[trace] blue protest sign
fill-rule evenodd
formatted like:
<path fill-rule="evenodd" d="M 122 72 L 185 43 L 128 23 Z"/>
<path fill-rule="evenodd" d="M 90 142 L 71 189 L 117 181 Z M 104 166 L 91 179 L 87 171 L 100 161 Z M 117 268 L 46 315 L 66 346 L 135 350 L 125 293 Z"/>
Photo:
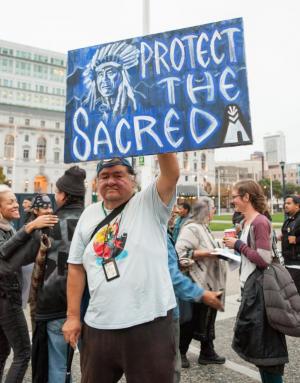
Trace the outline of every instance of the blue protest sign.
<path fill-rule="evenodd" d="M 193 150 L 251 144 L 252 140 L 242 19 L 239 18 L 178 30 L 69 51 L 68 59 L 65 154 L 65 162 L 87 161 L 115 157 L 142 156 L 150 154 Z"/>

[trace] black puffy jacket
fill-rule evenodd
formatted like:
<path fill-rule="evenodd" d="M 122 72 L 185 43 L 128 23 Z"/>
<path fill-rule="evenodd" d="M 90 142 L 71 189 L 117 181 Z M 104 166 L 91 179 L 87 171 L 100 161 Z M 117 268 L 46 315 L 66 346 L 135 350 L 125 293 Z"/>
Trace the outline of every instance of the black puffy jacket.
<path fill-rule="evenodd" d="M 293 216 L 286 219 L 282 227 L 282 253 L 286 265 L 292 264 L 300 266 L 300 211 Z M 288 239 L 289 234 L 291 236 L 296 236 L 296 244 L 289 244 Z"/>
<path fill-rule="evenodd" d="M 21 228 L 17 233 L 8 222 L 4 220 L 0 220 L 0 293 L 1 297 L 9 299 L 13 303 L 22 305 L 21 293 L 22 287 L 22 281 L 21 266 L 31 263 L 34 259 L 39 248 L 40 242 L 40 235 L 38 231 L 35 231 L 30 234 L 25 232 L 24 228 Z"/>
<path fill-rule="evenodd" d="M 59 221 L 50 233 L 51 248 L 47 250 L 45 266 L 44 279 L 38 291 L 38 295 L 36 313 L 36 321 L 45 321 L 65 318 L 67 306 L 66 295 L 67 265 L 67 261 L 71 242 L 76 225 L 84 207 L 80 204 L 70 204 L 63 206 L 56 211 Z"/>
<path fill-rule="evenodd" d="M 271 327 L 268 321 L 265 307 L 263 285 L 263 270 L 256 269 L 248 278 L 245 284 L 242 296 L 242 302 L 237 317 L 234 332 L 232 347 L 242 359 L 259 366 L 277 366 L 282 365 L 288 362 L 288 354 L 285 336 L 281 333 Z"/>

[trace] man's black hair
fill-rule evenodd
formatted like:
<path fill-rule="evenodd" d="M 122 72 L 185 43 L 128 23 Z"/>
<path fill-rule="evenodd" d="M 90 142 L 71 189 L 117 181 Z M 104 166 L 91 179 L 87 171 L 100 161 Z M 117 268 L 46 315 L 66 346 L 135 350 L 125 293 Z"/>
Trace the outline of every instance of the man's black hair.
<path fill-rule="evenodd" d="M 68 205 L 75 204 L 82 205 L 80 206 L 84 207 L 84 196 L 76 196 L 66 193 L 65 192 L 66 198 L 64 205 L 63 205 L 64 207 Z"/>
<path fill-rule="evenodd" d="M 191 206 L 190 204 L 186 202 L 181 202 L 183 203 L 179 203 L 178 205 L 183 207 L 184 209 L 188 211 L 189 214 L 191 210 Z"/>
<path fill-rule="evenodd" d="M 240 212 L 234 211 L 232 218 L 232 221 L 233 225 L 238 224 L 244 219 L 244 215 Z"/>
<path fill-rule="evenodd" d="M 285 196 L 285 202 L 287 198 L 291 198 L 295 205 L 296 204 L 300 206 L 300 197 L 297 195 L 289 195 Z"/>

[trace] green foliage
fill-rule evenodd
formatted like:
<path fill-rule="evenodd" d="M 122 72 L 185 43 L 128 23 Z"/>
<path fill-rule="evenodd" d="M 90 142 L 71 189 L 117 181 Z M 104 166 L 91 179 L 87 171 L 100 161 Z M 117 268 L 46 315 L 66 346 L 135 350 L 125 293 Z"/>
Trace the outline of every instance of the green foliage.
<path fill-rule="evenodd" d="M 3 168 L 1 166 L 0 168 L 0 184 L 6 184 L 7 181 L 5 176 L 3 172 Z"/>
<path fill-rule="evenodd" d="M 271 191 L 270 190 L 270 180 L 264 178 L 259 181 L 259 183 L 263 191 L 265 196 L 268 198 L 270 198 Z"/>
<path fill-rule="evenodd" d="M 263 190 L 265 195 L 268 199 L 271 198 L 271 194 L 270 179 L 268 178 L 264 178 L 259 181 L 259 183 L 261 186 Z M 272 183 L 272 190 L 273 196 L 277 199 L 281 198 L 282 196 L 282 188 L 281 184 L 279 180 L 274 180 Z"/>
<path fill-rule="evenodd" d="M 288 194 L 297 194 L 299 189 L 299 185 L 296 185 L 292 183 L 287 183 L 285 187 L 286 196 Z"/>
<path fill-rule="evenodd" d="M 282 186 L 279 180 L 275 180 L 272 182 L 272 186 L 273 194 L 274 195 L 276 199 L 278 199 L 282 197 Z"/>

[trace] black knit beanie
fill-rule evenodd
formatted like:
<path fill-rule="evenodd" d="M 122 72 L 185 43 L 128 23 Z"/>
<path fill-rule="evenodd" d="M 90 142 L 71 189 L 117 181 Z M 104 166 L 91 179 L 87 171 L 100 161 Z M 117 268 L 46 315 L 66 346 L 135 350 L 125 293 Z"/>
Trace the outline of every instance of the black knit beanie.
<path fill-rule="evenodd" d="M 85 186 L 84 181 L 86 177 L 86 171 L 78 166 L 74 166 L 65 171 L 64 175 L 57 180 L 56 185 L 59 190 L 64 192 L 70 195 L 77 196 L 84 196 L 85 194 Z"/>

